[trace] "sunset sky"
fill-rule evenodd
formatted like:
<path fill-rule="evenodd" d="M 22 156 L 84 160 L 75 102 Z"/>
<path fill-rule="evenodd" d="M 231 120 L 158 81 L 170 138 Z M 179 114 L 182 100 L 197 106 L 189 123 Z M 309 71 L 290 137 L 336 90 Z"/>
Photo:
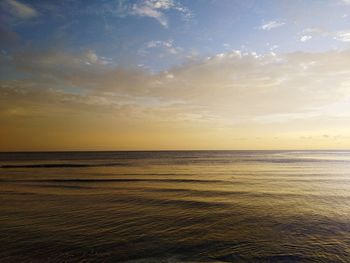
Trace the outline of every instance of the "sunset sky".
<path fill-rule="evenodd" d="M 1 0 L 0 8 L 0 151 L 73 150 L 88 150 L 255 149 L 339 149 L 350 148 L 350 0 L 189 0 L 185 1 L 167 0 L 43 1 Z"/>

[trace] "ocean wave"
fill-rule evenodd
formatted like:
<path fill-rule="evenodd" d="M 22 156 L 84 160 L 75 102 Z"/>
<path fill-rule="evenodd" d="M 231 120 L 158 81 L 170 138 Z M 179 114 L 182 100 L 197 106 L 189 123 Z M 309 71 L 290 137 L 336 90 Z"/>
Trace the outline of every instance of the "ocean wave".
<path fill-rule="evenodd" d="M 33 183 L 41 182 L 48 183 L 52 182 L 57 183 L 94 183 L 125 182 L 163 182 L 168 183 L 166 182 L 175 183 L 224 183 L 227 181 L 221 180 L 208 180 L 186 179 L 138 179 L 140 178 L 135 179 L 129 178 L 107 179 L 80 179 L 77 178 L 73 179 L 44 179 L 28 180 L 22 179 L 18 180 L 14 179 L 4 179 L 0 180 L 0 182 L 35 182 Z"/>
<path fill-rule="evenodd" d="M 98 167 L 117 166 L 127 166 L 130 164 L 122 163 L 97 163 L 93 164 L 81 163 L 45 163 L 41 164 L 10 164 L 0 165 L 0 168 L 74 168 L 93 167 Z"/>

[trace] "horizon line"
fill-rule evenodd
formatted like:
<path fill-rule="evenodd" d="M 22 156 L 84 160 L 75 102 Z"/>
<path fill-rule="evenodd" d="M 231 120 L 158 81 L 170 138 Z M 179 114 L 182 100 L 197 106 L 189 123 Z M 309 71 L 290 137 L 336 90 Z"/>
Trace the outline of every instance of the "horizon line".
<path fill-rule="evenodd" d="M 350 151 L 350 147 L 349 149 L 335 149 L 330 148 L 328 149 L 216 149 L 212 150 L 206 149 L 184 149 L 180 150 L 172 149 L 161 150 L 163 149 L 151 150 L 31 150 L 25 151 L 27 150 L 21 151 L 0 151 L 0 154 L 7 153 L 57 153 L 78 152 L 76 153 L 83 152 L 211 152 L 218 151 L 216 152 L 223 151 L 221 152 L 227 151 L 225 152 L 234 151 L 247 151 L 245 152 L 252 151 L 287 151 Z"/>

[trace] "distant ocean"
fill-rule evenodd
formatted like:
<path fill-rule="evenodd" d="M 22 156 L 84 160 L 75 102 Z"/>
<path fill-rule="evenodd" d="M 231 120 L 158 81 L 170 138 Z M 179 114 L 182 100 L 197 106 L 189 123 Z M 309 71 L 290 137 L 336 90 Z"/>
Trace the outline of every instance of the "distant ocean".
<path fill-rule="evenodd" d="M 167 152 L 62 152 L 40 153 L 0 153 L 0 262 L 190 262 L 350 262 L 350 151 L 171 151 Z"/>

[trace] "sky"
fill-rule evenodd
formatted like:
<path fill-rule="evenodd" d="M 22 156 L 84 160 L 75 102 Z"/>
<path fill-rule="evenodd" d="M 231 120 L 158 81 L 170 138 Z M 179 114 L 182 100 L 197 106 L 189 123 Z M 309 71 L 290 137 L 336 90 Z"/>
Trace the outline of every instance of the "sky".
<path fill-rule="evenodd" d="M 0 0 L 0 151 L 108 150 L 184 150 L 289 149 L 350 149 L 350 0 L 150 0 L 48 1 Z"/>

